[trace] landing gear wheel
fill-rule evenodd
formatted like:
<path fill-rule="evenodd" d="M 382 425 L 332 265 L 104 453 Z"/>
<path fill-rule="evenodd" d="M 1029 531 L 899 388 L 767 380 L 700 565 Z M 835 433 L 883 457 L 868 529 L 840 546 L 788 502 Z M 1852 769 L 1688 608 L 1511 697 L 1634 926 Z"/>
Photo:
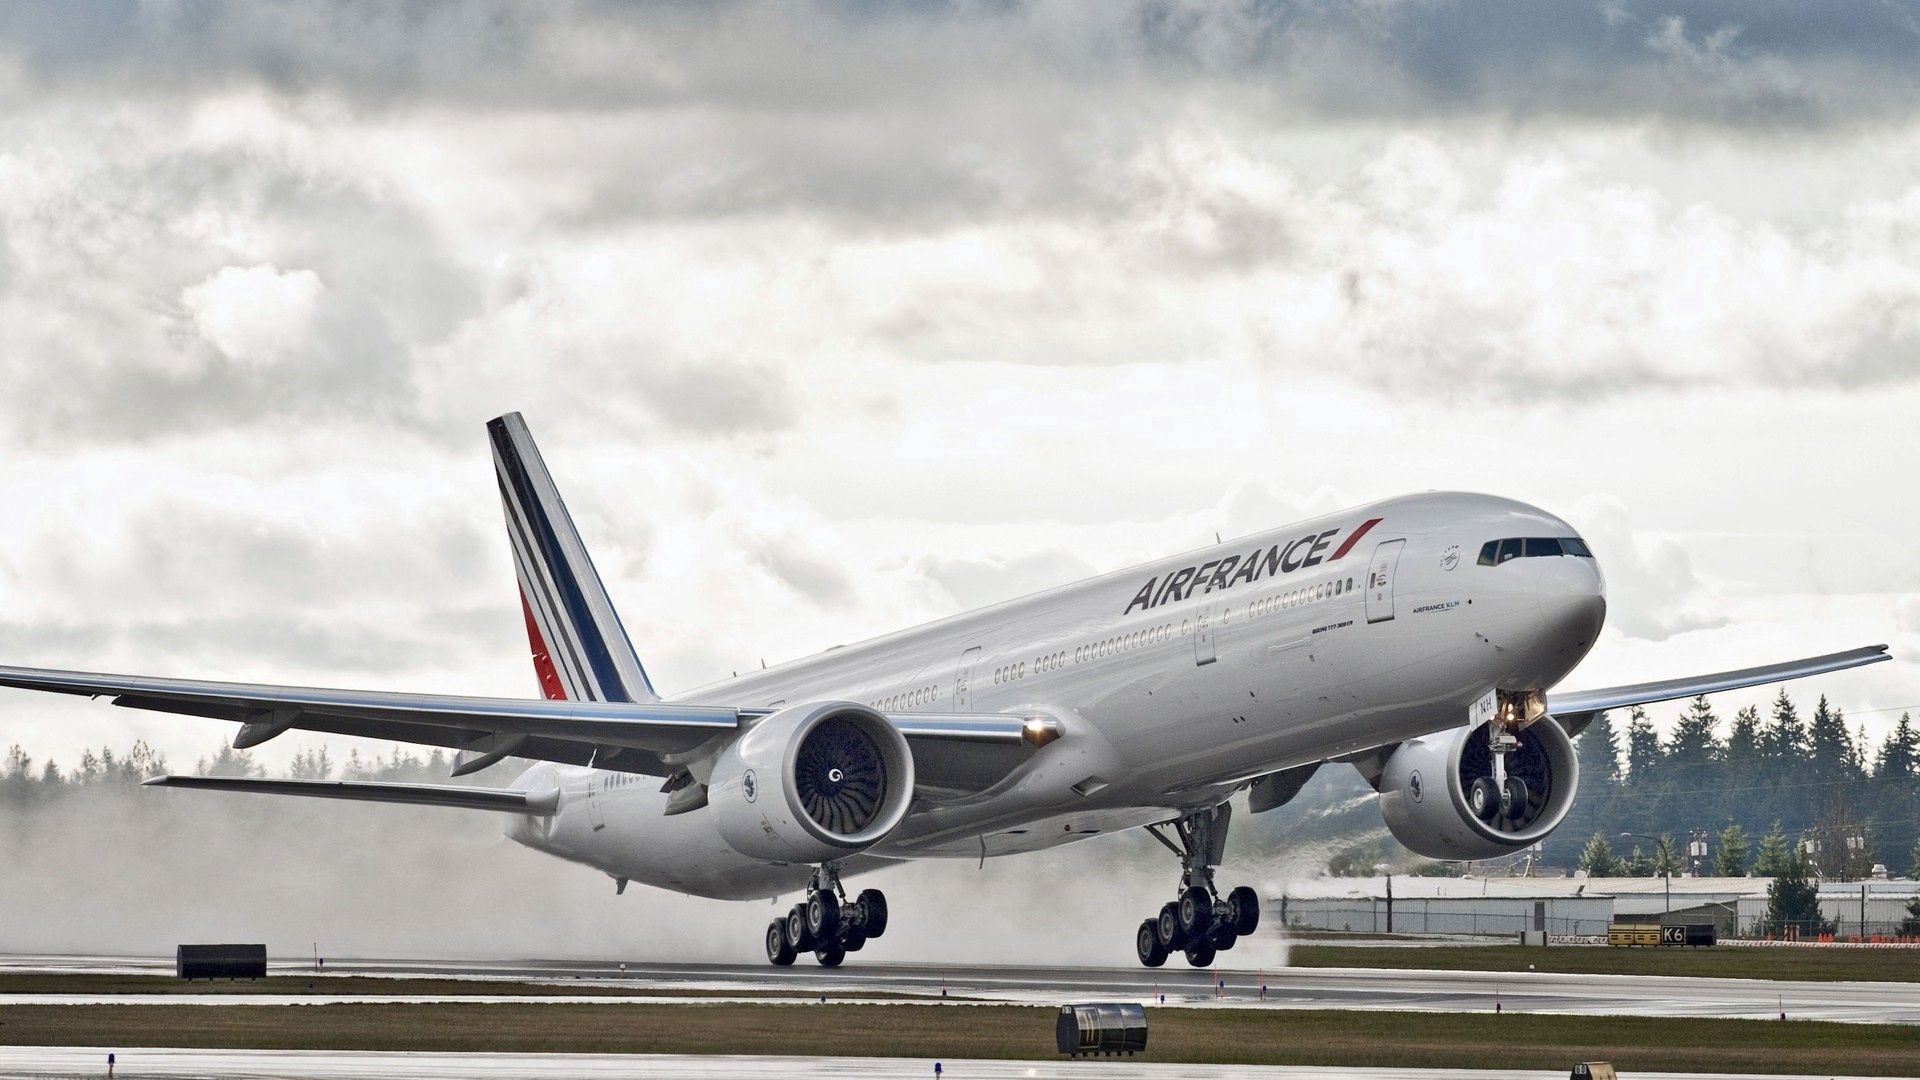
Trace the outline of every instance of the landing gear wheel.
<path fill-rule="evenodd" d="M 797 953 L 813 950 L 815 939 L 808 927 L 805 905 L 796 904 L 784 919 L 788 947 Z"/>
<path fill-rule="evenodd" d="M 818 942 L 832 938 L 839 925 L 839 906 L 837 898 L 830 892 L 813 892 L 806 901 L 805 916 L 806 926 L 813 939 Z"/>
<path fill-rule="evenodd" d="M 859 894 L 856 901 L 864 913 L 862 927 L 865 937 L 870 939 L 882 937 L 888 925 L 888 906 L 884 895 L 879 889 L 866 889 Z"/>
<path fill-rule="evenodd" d="M 1259 899 L 1254 890 L 1247 886 L 1240 886 L 1229 892 L 1228 903 L 1232 912 L 1232 920 L 1236 934 L 1243 937 L 1251 935 L 1257 928 L 1260 916 Z"/>
<path fill-rule="evenodd" d="M 787 941 L 785 919 L 776 919 L 771 921 L 767 929 L 765 945 L 769 962 L 776 966 L 791 966 L 796 960 L 796 951 Z"/>
<path fill-rule="evenodd" d="M 869 935 L 856 928 L 850 927 L 843 932 L 842 943 L 846 952 L 850 953 L 859 951 L 869 939 Z"/>
<path fill-rule="evenodd" d="M 1481 777 L 1473 782 L 1466 793 L 1470 811 L 1483 822 L 1490 822 L 1500 810 L 1501 794 L 1499 788 L 1490 777 Z"/>
<path fill-rule="evenodd" d="M 1509 819 L 1519 818 L 1527 807 L 1530 797 L 1530 793 L 1526 782 L 1517 776 L 1508 776 L 1501 793 L 1500 810 L 1502 816 Z"/>
<path fill-rule="evenodd" d="M 1187 888 L 1181 895 L 1177 907 L 1177 917 L 1180 929 L 1187 940 L 1191 941 L 1203 935 L 1211 924 L 1213 915 L 1212 901 L 1206 889 L 1196 886 Z"/>
<path fill-rule="evenodd" d="M 1169 955 L 1167 948 L 1160 941 L 1157 920 L 1144 920 L 1136 933 L 1136 949 L 1139 960 L 1145 967 L 1156 968 L 1162 966 Z"/>
<path fill-rule="evenodd" d="M 1210 966 L 1214 961 L 1216 953 L 1215 947 L 1209 943 L 1189 945 L 1184 951 L 1187 960 L 1190 965 L 1197 968 L 1204 968 Z"/>
<path fill-rule="evenodd" d="M 1231 922 L 1223 921 L 1212 927 L 1210 943 L 1217 951 L 1223 952 L 1231 950 L 1237 941 L 1238 936 Z"/>
<path fill-rule="evenodd" d="M 1178 905 L 1172 901 L 1162 906 L 1156 921 L 1159 942 L 1164 949 L 1171 951 L 1184 945 L 1184 937 L 1180 928 Z"/>
<path fill-rule="evenodd" d="M 815 949 L 816 959 L 820 966 L 830 968 L 838 967 L 844 961 L 847 950 L 837 942 L 822 945 Z"/>

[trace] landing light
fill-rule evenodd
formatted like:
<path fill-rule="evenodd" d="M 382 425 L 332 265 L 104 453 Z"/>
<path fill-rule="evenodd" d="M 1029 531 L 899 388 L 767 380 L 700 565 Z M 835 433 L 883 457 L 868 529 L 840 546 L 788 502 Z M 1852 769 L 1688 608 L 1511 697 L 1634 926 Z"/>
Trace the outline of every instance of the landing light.
<path fill-rule="evenodd" d="M 1042 747 L 1059 738 L 1063 733 L 1063 728 L 1058 720 L 1046 717 L 1029 717 L 1022 724 L 1022 740 L 1035 748 Z"/>

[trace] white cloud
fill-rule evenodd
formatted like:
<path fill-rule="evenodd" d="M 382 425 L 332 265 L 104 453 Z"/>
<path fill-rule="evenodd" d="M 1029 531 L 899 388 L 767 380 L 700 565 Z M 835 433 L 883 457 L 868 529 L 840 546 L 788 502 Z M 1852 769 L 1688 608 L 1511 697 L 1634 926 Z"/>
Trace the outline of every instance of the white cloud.
<path fill-rule="evenodd" d="M 1920 399 L 1920 123 L 1898 34 L 1791 3 L 1669 27 L 1645 4 L 1541 7 L 1487 35 L 1473 7 L 998 6 L 906 11 L 741 4 L 694 16 L 677 9 L 410 9 L 342 22 L 320 6 L 220 10 L 209 22 L 0 32 L 0 76 L 19 105 L 0 118 L 0 502 L 0 661 L 508 694 L 531 689 L 480 426 L 497 411 L 525 409 L 651 670 L 675 688 L 1093 572 L 1407 489 L 1462 488 L 1524 497 L 1586 528 L 1612 581 L 1611 630 L 1581 684 L 1699 671 L 1880 639 L 1914 612 L 1868 597 L 1920 590 L 1920 508 L 1894 483 Z M 12 695 L 0 699 L 0 735 L 46 755 L 143 732 L 189 761 L 225 731 L 216 725 Z M 1899 704 L 1920 699 L 1914 667 L 1848 682 Z M 1829 34 L 1805 49 L 1779 23 Z"/>
<path fill-rule="evenodd" d="M 181 300 L 201 334 L 228 359 L 249 364 L 269 364 L 284 358 L 308 338 L 324 287 L 318 275 L 310 269 L 279 270 L 270 264 L 245 267 L 227 266 L 182 291 Z"/>

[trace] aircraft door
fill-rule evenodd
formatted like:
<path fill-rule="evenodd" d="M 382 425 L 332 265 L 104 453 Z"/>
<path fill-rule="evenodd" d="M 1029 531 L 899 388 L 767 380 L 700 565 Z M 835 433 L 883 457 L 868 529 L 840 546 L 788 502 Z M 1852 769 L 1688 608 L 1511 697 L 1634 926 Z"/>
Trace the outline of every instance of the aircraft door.
<path fill-rule="evenodd" d="M 1205 604 L 1197 611 L 1195 619 L 1195 655 L 1196 667 L 1213 663 L 1216 659 L 1215 626 L 1215 604 Z"/>
<path fill-rule="evenodd" d="M 1375 550 L 1368 573 L 1366 596 L 1367 622 L 1374 623 L 1394 619 L 1394 580 L 1397 570 L 1397 563 L 1405 541 L 1397 539 L 1380 543 Z"/>
<path fill-rule="evenodd" d="M 982 648 L 975 646 L 965 650 L 960 659 L 957 667 L 954 690 L 954 707 L 957 712 L 970 711 L 970 689 L 969 684 L 972 669 L 979 657 Z"/>

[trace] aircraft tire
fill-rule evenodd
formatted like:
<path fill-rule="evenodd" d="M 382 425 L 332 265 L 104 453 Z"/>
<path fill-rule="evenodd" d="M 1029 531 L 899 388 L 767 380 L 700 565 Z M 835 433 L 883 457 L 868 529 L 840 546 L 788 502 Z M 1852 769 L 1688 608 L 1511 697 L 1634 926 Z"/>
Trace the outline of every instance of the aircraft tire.
<path fill-rule="evenodd" d="M 816 960 L 821 967 L 834 968 L 840 966 L 845 958 L 847 950 L 837 942 L 822 945 L 815 949 Z"/>
<path fill-rule="evenodd" d="M 832 938 L 840 923 L 839 901 L 832 893 L 818 890 L 809 896 L 805 908 L 806 925 L 813 940 L 819 942 Z"/>
<path fill-rule="evenodd" d="M 1508 776 L 1501 794 L 1500 807 L 1501 815 L 1509 819 L 1518 818 L 1527 807 L 1530 797 L 1528 786 L 1524 780 L 1516 776 Z"/>
<path fill-rule="evenodd" d="M 1165 945 L 1161 942 L 1156 918 L 1143 921 L 1136 934 L 1136 948 L 1138 957 L 1143 966 L 1154 968 L 1162 966 L 1168 957 L 1169 953 Z"/>
<path fill-rule="evenodd" d="M 848 927 L 843 933 L 841 941 L 846 952 L 850 953 L 860 951 L 871 937 L 856 927 Z"/>
<path fill-rule="evenodd" d="M 1260 919 L 1260 905 L 1257 893 L 1250 887 L 1244 885 L 1235 888 L 1229 894 L 1228 901 L 1233 913 L 1234 928 L 1238 936 L 1249 936 L 1256 930 Z"/>
<path fill-rule="evenodd" d="M 1162 907 L 1156 920 L 1159 939 L 1164 948 L 1170 951 L 1183 947 L 1185 938 L 1180 928 L 1178 906 L 1175 902 L 1169 902 Z"/>
<path fill-rule="evenodd" d="M 1467 796 L 1469 807 L 1476 817 L 1483 821 L 1491 821 L 1500 811 L 1500 790 L 1490 777 L 1481 777 L 1473 782 L 1467 792 Z"/>
<path fill-rule="evenodd" d="M 796 952 L 787 940 L 785 923 L 785 919 L 774 919 L 768 926 L 765 943 L 769 962 L 776 966 L 791 966 L 796 958 Z"/>
<path fill-rule="evenodd" d="M 1178 921 L 1185 941 L 1193 941 L 1203 936 L 1211 924 L 1213 915 L 1213 902 L 1205 889 L 1194 885 L 1183 892 L 1178 900 Z"/>
<path fill-rule="evenodd" d="M 1204 968 L 1210 966 L 1214 961 L 1216 954 L 1216 949 L 1210 942 L 1188 946 L 1184 951 L 1188 963 L 1195 968 Z"/>
<path fill-rule="evenodd" d="M 888 925 L 889 913 L 886 899 L 883 893 L 877 889 L 862 890 L 857 899 L 864 913 L 861 928 L 868 939 L 882 937 Z"/>
<path fill-rule="evenodd" d="M 796 904 L 790 911 L 785 919 L 786 927 L 786 936 L 789 947 L 797 953 L 813 950 L 814 938 L 808 928 L 806 914 L 804 905 Z"/>

